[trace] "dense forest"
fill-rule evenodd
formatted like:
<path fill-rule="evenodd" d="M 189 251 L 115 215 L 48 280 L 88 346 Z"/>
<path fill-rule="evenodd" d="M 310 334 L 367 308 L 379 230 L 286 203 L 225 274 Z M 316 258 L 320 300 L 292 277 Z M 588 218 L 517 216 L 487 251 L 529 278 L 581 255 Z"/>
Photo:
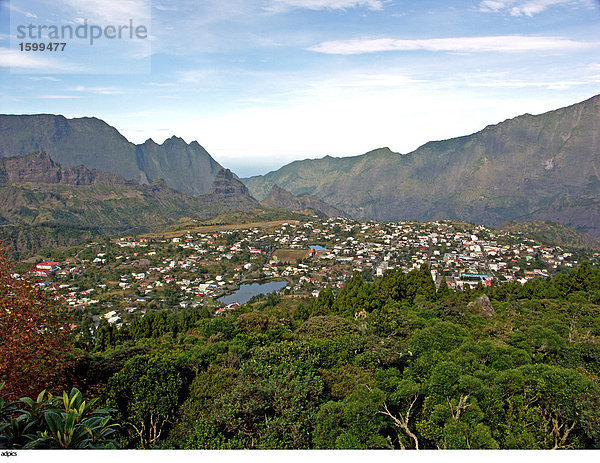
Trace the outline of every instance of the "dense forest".
<path fill-rule="evenodd" d="M 0 381 L 4 381 L 0 403 L 0 446 L 11 448 L 312 449 L 600 449 L 600 271 L 585 263 L 571 272 L 525 284 L 509 283 L 454 292 L 443 282 L 437 289 L 426 265 L 407 274 L 391 270 L 374 281 L 356 272 L 340 291 L 323 290 L 317 298 L 298 299 L 275 295 L 259 297 L 221 317 L 205 309 L 172 309 L 146 315 L 121 328 L 101 322 L 98 328 L 43 296 L 29 281 L 12 279 L 8 261 L 0 262 Z"/>

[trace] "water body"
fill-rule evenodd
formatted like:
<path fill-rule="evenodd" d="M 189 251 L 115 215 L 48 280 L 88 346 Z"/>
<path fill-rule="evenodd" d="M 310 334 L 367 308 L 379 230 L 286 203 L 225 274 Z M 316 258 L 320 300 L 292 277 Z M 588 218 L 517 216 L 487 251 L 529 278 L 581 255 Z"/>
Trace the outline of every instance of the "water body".
<path fill-rule="evenodd" d="M 316 251 L 327 251 L 327 249 L 326 248 L 319 245 L 313 245 L 309 248 L 312 249 Z"/>
<path fill-rule="evenodd" d="M 260 294 L 268 294 L 286 287 L 288 283 L 285 281 L 270 281 L 268 282 L 260 283 L 242 284 L 238 290 L 231 294 L 222 297 L 218 299 L 221 302 L 226 305 L 236 303 L 243 304 L 247 302 L 253 297 Z"/>

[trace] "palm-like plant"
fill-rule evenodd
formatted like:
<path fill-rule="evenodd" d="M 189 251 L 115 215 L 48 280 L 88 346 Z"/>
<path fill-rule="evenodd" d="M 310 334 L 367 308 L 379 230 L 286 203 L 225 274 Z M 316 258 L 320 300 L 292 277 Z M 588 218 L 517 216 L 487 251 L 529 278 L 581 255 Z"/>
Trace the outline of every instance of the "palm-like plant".
<path fill-rule="evenodd" d="M 111 409 L 100 409 L 94 408 L 98 399 L 84 400 L 82 393 L 77 388 L 73 388 L 69 393 L 64 391 L 62 397 L 55 397 L 43 390 L 35 401 L 27 397 L 21 399 L 15 404 L 7 404 L 3 401 L 0 402 L 0 436 L 8 447 L 30 449 L 85 449 L 116 448 L 115 443 L 111 436 L 115 433 L 116 424 L 111 419 Z"/>
<path fill-rule="evenodd" d="M 51 406 L 44 414 L 44 419 L 47 429 L 42 432 L 36 440 L 29 443 L 25 448 L 61 448 L 65 449 L 84 448 L 92 449 L 99 448 L 116 447 L 110 437 L 115 431 L 114 426 L 111 422 L 110 409 L 93 409 L 98 399 L 94 399 L 85 402 L 81 392 L 74 387 L 69 394 L 63 392 L 62 398 L 48 398 Z"/>

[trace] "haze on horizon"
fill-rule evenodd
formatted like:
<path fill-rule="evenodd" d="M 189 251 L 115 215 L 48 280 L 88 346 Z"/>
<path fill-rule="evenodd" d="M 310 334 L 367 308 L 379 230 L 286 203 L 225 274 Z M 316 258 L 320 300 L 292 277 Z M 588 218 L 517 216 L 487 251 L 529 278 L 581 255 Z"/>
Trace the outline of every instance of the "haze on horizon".
<path fill-rule="evenodd" d="M 136 144 L 151 138 L 160 143 L 172 135 L 199 142 L 220 163 L 243 177 L 267 172 L 297 159 L 357 155 L 385 145 L 394 151 L 407 153 L 428 141 L 470 134 L 484 127 L 527 112 L 536 114 L 572 104 L 600 93 L 600 3 L 590 0 L 522 0 L 428 1 L 414 2 L 390 0 L 232 0 L 176 1 L 124 0 L 117 3 L 106 0 L 2 0 L 0 7 L 0 113 L 59 113 L 69 117 L 94 116 L 105 120 Z M 123 48 L 123 57 L 137 73 L 118 72 L 110 66 L 114 57 L 101 46 L 80 47 L 75 55 L 25 53 L 17 51 L 10 37 L 15 23 L 94 20 L 117 24 L 130 17 L 148 19 L 151 15 L 151 40 L 149 49 Z M 105 72 L 93 72 L 85 63 L 93 57 Z"/>

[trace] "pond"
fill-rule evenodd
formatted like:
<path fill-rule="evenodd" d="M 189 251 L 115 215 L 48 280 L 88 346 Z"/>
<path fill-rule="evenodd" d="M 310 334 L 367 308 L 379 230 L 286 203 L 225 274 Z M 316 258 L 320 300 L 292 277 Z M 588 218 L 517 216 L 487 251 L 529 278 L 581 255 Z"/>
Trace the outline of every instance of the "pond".
<path fill-rule="evenodd" d="M 258 283 L 242 284 L 239 289 L 231 294 L 222 297 L 218 299 L 219 301 L 226 305 L 236 303 L 243 304 L 247 302 L 253 297 L 260 294 L 268 294 L 286 287 L 288 283 L 285 281 L 268 281 L 270 282 Z"/>

